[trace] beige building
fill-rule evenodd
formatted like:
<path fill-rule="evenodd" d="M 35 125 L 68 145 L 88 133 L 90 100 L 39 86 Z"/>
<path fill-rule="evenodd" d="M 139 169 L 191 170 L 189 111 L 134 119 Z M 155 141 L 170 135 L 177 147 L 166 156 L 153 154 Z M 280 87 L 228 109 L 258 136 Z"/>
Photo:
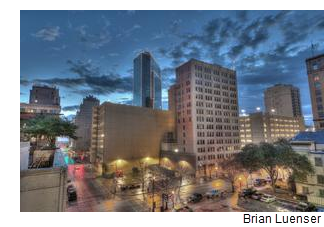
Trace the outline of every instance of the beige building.
<path fill-rule="evenodd" d="M 80 108 L 76 115 L 75 120 L 75 125 L 77 126 L 76 135 L 79 138 L 73 142 L 73 146 L 76 151 L 84 151 L 89 152 L 90 148 L 91 131 L 92 115 L 92 111 L 93 107 L 98 106 L 99 106 L 100 102 L 98 99 L 90 95 L 86 97 L 85 97 L 82 102 L 80 106 Z"/>
<path fill-rule="evenodd" d="M 176 94 L 168 96 L 171 109 L 175 107 L 177 124 L 177 140 L 179 148 L 179 152 L 194 154 L 196 157 L 196 170 L 202 171 L 206 172 L 206 167 L 215 165 L 222 159 L 230 156 L 234 153 L 239 151 L 240 147 L 239 134 L 238 102 L 237 95 L 236 72 L 218 65 L 210 64 L 192 59 L 176 68 L 176 83 L 169 92 L 169 94 Z"/>
<path fill-rule="evenodd" d="M 324 54 L 323 54 L 310 58 L 309 57 L 306 61 L 308 78 L 309 84 L 310 92 L 312 107 L 313 119 L 316 130 L 323 130 L 324 128 Z"/>
<path fill-rule="evenodd" d="M 304 181 L 300 181 L 296 182 L 296 190 L 297 194 L 306 196 L 309 203 L 310 202 L 324 207 L 324 132 L 304 132 L 299 134 L 293 139 L 291 143 L 294 150 L 299 153 L 308 157 L 309 161 L 313 164 L 315 172 L 314 174 L 308 176 Z"/>
<path fill-rule="evenodd" d="M 292 117 L 302 117 L 302 110 L 301 105 L 299 88 L 295 87 L 291 85 L 281 84 L 277 84 L 273 86 L 268 88 L 264 91 L 264 95 L 265 111 L 267 113 L 271 113 L 276 115 Z"/>
<path fill-rule="evenodd" d="M 66 168 L 60 167 L 54 168 L 48 168 L 32 169 L 24 170 L 20 172 L 20 212 L 61 212 L 65 210 L 66 198 L 66 191 L 67 175 Z"/>
<path fill-rule="evenodd" d="M 91 162 L 95 164 L 98 168 L 99 172 L 111 173 L 121 171 L 126 172 L 131 171 L 132 167 L 138 167 L 140 162 L 148 164 L 155 164 L 159 162 L 161 143 L 167 134 L 174 131 L 174 117 L 170 111 L 165 111 L 149 108 L 117 104 L 106 102 L 101 105 L 94 108 L 92 128 L 91 151 Z"/>
<path fill-rule="evenodd" d="M 246 144 L 251 143 L 269 142 L 270 143 L 275 142 L 279 138 L 285 138 L 289 139 L 293 137 L 298 133 L 305 130 L 304 122 L 302 118 L 298 117 L 294 117 L 280 116 L 267 113 L 257 112 L 244 116 L 240 116 L 240 133 L 241 145 L 243 148 Z"/>

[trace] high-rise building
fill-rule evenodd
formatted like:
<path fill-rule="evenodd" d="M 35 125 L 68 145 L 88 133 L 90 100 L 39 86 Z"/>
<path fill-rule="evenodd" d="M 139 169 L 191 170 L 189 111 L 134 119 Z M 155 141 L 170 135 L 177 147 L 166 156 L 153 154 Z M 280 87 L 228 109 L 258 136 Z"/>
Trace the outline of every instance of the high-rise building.
<path fill-rule="evenodd" d="M 93 109 L 92 135 L 91 142 L 91 161 L 99 172 L 109 173 L 123 171 L 124 173 L 128 171 L 131 172 L 133 167 L 139 167 L 139 163 L 154 164 L 159 163 L 161 145 L 165 137 L 174 131 L 175 124 L 173 114 L 169 111 L 157 110 L 150 108 L 144 108 L 135 106 L 116 104 L 106 102 Z"/>
<path fill-rule="evenodd" d="M 298 117 L 292 117 L 276 115 L 268 113 L 258 112 L 243 116 L 240 116 L 240 137 L 241 145 L 243 148 L 246 144 L 253 143 L 257 144 L 261 142 L 265 142 L 272 143 L 276 141 L 280 138 L 290 139 L 300 132 L 305 130 L 304 122 L 302 118 Z"/>
<path fill-rule="evenodd" d="M 161 71 L 159 66 L 154 59 L 152 55 L 148 52 L 141 52 L 134 60 L 134 74 L 133 97 L 133 105 L 138 106 L 147 107 L 157 109 L 162 109 L 162 92 Z"/>
<path fill-rule="evenodd" d="M 277 84 L 273 86 L 268 88 L 264 91 L 265 112 L 277 115 L 291 117 L 302 117 L 302 112 L 301 105 L 299 88 L 295 87 L 291 85 L 281 84 Z"/>
<path fill-rule="evenodd" d="M 80 108 L 76 115 L 75 119 L 75 123 L 77 127 L 76 134 L 78 138 L 74 143 L 76 152 L 77 151 L 89 151 L 90 147 L 91 132 L 92 114 L 93 107 L 99 106 L 100 102 L 98 99 L 90 95 L 83 99 L 83 101 L 80 106 Z"/>
<path fill-rule="evenodd" d="M 324 128 L 324 54 L 320 55 L 306 59 L 307 71 L 310 91 L 312 107 L 313 119 L 316 131 L 317 130 L 323 130 Z"/>
<path fill-rule="evenodd" d="M 40 85 L 33 85 L 32 89 L 30 91 L 29 104 L 49 105 L 60 105 L 60 102 L 59 89 L 55 87 L 44 86 Z"/>
<path fill-rule="evenodd" d="M 176 97 L 171 96 L 170 98 L 175 100 L 177 125 L 177 140 L 179 148 L 179 153 L 184 152 L 191 153 L 196 155 L 196 170 L 206 172 L 206 167 L 215 166 L 222 158 L 227 158 L 240 150 L 239 129 L 238 103 L 236 77 L 236 72 L 218 65 L 210 64 L 198 60 L 192 59 L 176 68 L 176 85 L 175 90 Z"/>

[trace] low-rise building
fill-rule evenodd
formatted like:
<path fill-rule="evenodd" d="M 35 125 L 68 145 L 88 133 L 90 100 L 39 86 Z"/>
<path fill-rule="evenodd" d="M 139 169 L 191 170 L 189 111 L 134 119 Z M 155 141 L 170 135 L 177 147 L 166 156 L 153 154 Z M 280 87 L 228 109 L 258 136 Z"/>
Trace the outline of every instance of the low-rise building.
<path fill-rule="evenodd" d="M 33 118 L 40 115 L 60 115 L 61 109 L 62 108 L 58 105 L 46 105 L 34 103 L 29 104 L 27 103 L 20 103 L 20 118 L 23 120 Z"/>
<path fill-rule="evenodd" d="M 156 109 L 117 104 L 106 102 L 101 105 L 93 109 L 92 133 L 91 144 L 91 162 L 95 164 L 99 173 L 106 173 L 121 172 L 125 173 L 132 170 L 133 167 L 138 167 L 140 163 L 153 164 L 159 163 L 161 144 L 165 136 L 170 132 L 174 132 L 175 123 L 174 117 L 170 111 L 165 111 Z"/>
<path fill-rule="evenodd" d="M 300 154 L 308 156 L 307 157 L 314 167 L 315 173 L 307 176 L 307 178 L 303 181 L 296 181 L 296 190 L 297 194 L 306 196 L 309 203 L 310 202 L 324 207 L 324 131 L 319 132 L 302 132 L 293 138 L 291 142 L 293 150 Z"/>
<path fill-rule="evenodd" d="M 20 212 L 61 212 L 65 210 L 66 198 L 67 190 L 66 192 L 67 178 L 67 166 L 64 160 L 64 154 L 59 150 L 54 151 L 54 159 L 51 163 L 47 160 L 50 158 L 43 155 L 37 159 L 33 159 L 33 163 L 31 166 L 27 166 L 31 157 L 28 154 L 26 150 L 29 146 L 29 144 L 25 142 L 21 142 L 20 170 Z M 48 163 L 50 164 L 44 167 L 44 163 Z"/>
<path fill-rule="evenodd" d="M 246 144 L 253 143 L 257 144 L 261 142 L 267 142 L 271 143 L 276 141 L 279 138 L 283 138 L 290 139 L 294 137 L 298 133 L 305 130 L 304 122 L 303 118 L 297 117 L 291 117 L 275 115 L 267 113 L 258 112 L 243 116 L 240 116 L 240 135 L 241 145 L 243 148 Z"/>

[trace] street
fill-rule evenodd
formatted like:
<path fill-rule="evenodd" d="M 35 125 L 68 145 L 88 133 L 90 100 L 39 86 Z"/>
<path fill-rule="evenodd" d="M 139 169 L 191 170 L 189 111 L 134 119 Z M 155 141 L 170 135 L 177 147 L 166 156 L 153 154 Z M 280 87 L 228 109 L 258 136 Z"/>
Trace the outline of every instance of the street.
<path fill-rule="evenodd" d="M 68 177 L 76 187 L 77 193 L 77 201 L 67 202 L 66 211 L 71 212 L 89 212 L 93 211 L 98 212 L 145 212 L 152 211 L 153 203 L 155 201 L 156 207 L 155 211 L 160 211 L 161 203 L 161 193 L 155 192 L 153 199 L 152 193 L 147 194 L 142 192 L 141 188 L 129 190 L 122 192 L 118 190 L 114 193 L 112 187 L 112 180 L 99 177 L 95 177 L 92 173 L 90 168 L 83 164 L 69 165 L 68 170 Z M 291 211 L 292 209 L 280 200 L 270 204 L 250 199 L 239 199 L 237 193 L 231 193 L 231 185 L 223 179 L 213 179 L 208 181 L 197 180 L 194 184 L 183 185 L 180 190 L 180 193 L 176 192 L 168 201 L 168 211 L 171 211 L 173 207 L 189 206 L 193 211 L 200 212 L 206 211 L 211 212 L 246 211 Z M 202 195 L 214 189 L 225 192 L 225 196 L 212 199 L 203 198 L 202 200 L 196 203 L 187 203 L 187 199 L 194 193 L 201 193 Z M 262 187 L 261 190 L 267 189 Z"/>

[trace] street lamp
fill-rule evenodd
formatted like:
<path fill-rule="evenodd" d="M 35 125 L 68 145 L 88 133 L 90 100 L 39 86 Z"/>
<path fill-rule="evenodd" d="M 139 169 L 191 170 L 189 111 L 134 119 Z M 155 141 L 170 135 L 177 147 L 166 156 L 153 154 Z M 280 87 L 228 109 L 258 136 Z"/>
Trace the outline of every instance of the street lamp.
<path fill-rule="evenodd" d="M 155 183 L 155 176 L 153 176 L 152 179 L 152 212 L 155 212 L 155 208 L 156 204 L 155 205 L 154 197 Z"/>
<path fill-rule="evenodd" d="M 178 153 L 178 149 L 175 149 L 174 152 L 177 153 Z"/>
<path fill-rule="evenodd" d="M 262 109 L 260 107 L 256 107 L 256 110 L 259 111 Z"/>
<path fill-rule="evenodd" d="M 239 177 L 239 182 L 240 190 L 241 192 L 242 182 L 241 183 L 242 178 L 240 177 Z"/>
<path fill-rule="evenodd" d="M 175 193 L 176 192 L 172 191 L 172 205 L 174 209 L 175 206 L 174 201 L 175 201 L 174 197 Z"/>

